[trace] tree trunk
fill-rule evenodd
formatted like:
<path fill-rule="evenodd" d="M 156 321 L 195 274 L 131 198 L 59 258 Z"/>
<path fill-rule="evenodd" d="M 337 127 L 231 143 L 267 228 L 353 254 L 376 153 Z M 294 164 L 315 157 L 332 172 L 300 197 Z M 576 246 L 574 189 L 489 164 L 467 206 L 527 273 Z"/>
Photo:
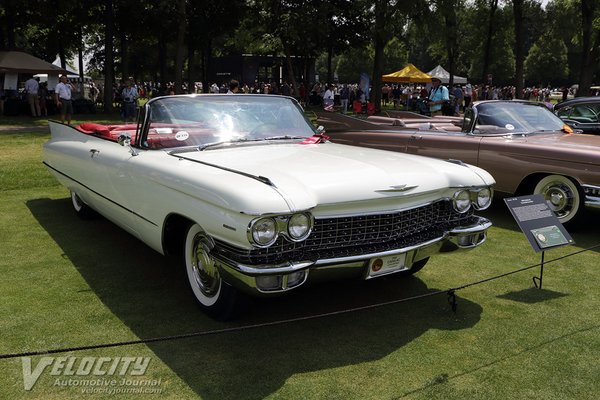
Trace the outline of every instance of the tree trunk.
<path fill-rule="evenodd" d="M 488 25 L 488 32 L 486 40 L 484 51 L 484 55 L 482 73 L 482 83 L 486 84 L 488 83 L 487 76 L 489 73 L 491 53 L 492 40 L 494 31 L 494 18 L 498 5 L 498 0 L 491 0 L 490 7 L 490 11 Z"/>
<path fill-rule="evenodd" d="M 456 11 L 457 5 L 455 0 L 451 0 L 444 11 L 444 16 L 446 28 L 446 45 L 448 62 L 449 80 L 449 88 L 452 88 L 454 83 L 455 67 L 455 56 L 457 52 L 457 20 Z"/>
<path fill-rule="evenodd" d="M 382 84 L 383 62 L 384 49 L 386 44 L 385 36 L 385 27 L 387 7 L 388 5 L 387 0 L 377 0 L 375 3 L 375 15 L 374 38 L 374 64 L 372 82 L 373 91 L 372 96 L 372 100 L 375 105 L 376 112 L 379 113 L 381 110 L 381 99 L 382 95 L 381 90 Z M 367 92 L 367 101 L 370 100 Z"/>
<path fill-rule="evenodd" d="M 126 22 L 122 20 L 122 24 L 120 28 L 119 43 L 120 41 L 120 50 L 121 72 L 121 78 L 124 80 L 128 79 L 130 75 L 129 64 L 130 64 L 129 59 L 129 55 L 128 42 L 126 33 L 125 29 Z"/>
<path fill-rule="evenodd" d="M 294 68 L 289 50 L 287 46 L 285 46 L 284 49 L 286 60 L 288 74 L 288 78 L 293 90 L 291 94 L 294 97 L 296 97 L 298 91 L 298 87 L 296 79 L 295 74 Z"/>
<path fill-rule="evenodd" d="M 582 59 L 579 80 L 579 86 L 577 92 L 577 96 L 588 96 L 592 82 L 595 68 L 597 67 L 600 53 L 600 33 L 597 29 L 595 30 L 593 25 L 594 21 L 594 15 L 597 10 L 596 0 L 581 0 L 582 28 Z"/>
<path fill-rule="evenodd" d="M 178 27 L 177 42 L 176 44 L 177 48 L 176 52 L 175 73 L 175 93 L 179 94 L 183 93 L 182 83 L 184 54 L 184 43 L 186 28 L 186 0 L 178 0 L 178 19 L 179 23 Z"/>
<path fill-rule="evenodd" d="M 525 58 L 523 46 L 524 37 L 523 32 L 523 0 L 513 0 L 513 8 L 515 31 L 515 96 L 517 99 L 521 99 L 524 85 L 524 60 Z"/>
<path fill-rule="evenodd" d="M 167 46 L 164 31 L 159 35 L 158 48 L 158 69 L 160 77 L 160 81 L 162 85 L 166 85 L 167 81 L 167 58 L 166 60 L 167 52 Z"/>
<path fill-rule="evenodd" d="M 79 88 L 79 96 L 84 99 L 85 96 L 84 87 L 85 77 L 85 73 L 83 65 L 83 50 L 84 46 L 82 28 L 79 28 L 79 38 L 80 40 L 78 48 L 78 65 L 80 81 Z"/>
<path fill-rule="evenodd" d="M 103 95 L 104 107 L 104 111 L 108 113 L 112 111 L 112 110 L 114 71 L 113 58 L 113 40 L 114 26 L 113 0 L 105 0 L 105 16 L 104 20 L 105 28 L 105 45 L 104 82 L 104 90 Z"/>
<path fill-rule="evenodd" d="M 14 0 L 7 0 L 5 4 L 5 14 L 4 19 L 6 22 L 7 46 L 7 50 L 14 50 L 16 46 L 15 43 L 15 26 L 14 15 L 16 14 Z"/>
<path fill-rule="evenodd" d="M 333 81 L 332 61 L 333 55 L 333 46 L 330 40 L 330 42 L 327 48 L 327 83 L 331 84 Z"/>
<path fill-rule="evenodd" d="M 206 42 L 202 49 L 202 73 L 203 91 L 208 94 L 210 87 L 210 83 L 208 79 L 208 75 L 210 68 L 211 61 L 212 55 L 212 40 L 209 38 L 207 38 Z"/>

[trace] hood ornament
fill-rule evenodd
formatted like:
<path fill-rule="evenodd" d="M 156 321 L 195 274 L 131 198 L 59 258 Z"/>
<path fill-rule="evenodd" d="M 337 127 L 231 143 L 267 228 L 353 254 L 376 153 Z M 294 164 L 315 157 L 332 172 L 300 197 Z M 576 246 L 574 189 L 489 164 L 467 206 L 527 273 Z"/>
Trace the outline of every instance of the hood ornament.
<path fill-rule="evenodd" d="M 409 186 L 405 184 L 401 185 L 397 185 L 391 186 L 390 187 L 389 189 L 384 189 L 374 191 L 376 192 L 386 193 L 393 192 L 404 192 L 409 191 L 418 187 L 418 185 Z"/>

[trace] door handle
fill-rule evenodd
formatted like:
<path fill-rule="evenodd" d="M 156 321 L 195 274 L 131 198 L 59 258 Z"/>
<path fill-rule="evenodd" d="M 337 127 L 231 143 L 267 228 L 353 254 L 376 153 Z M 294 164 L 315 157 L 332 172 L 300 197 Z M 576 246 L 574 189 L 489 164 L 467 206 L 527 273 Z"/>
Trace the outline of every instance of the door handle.
<path fill-rule="evenodd" d="M 422 138 L 422 136 L 411 135 L 410 139 L 417 140 L 423 139 Z"/>
<path fill-rule="evenodd" d="M 89 152 L 91 153 L 91 157 L 92 159 L 95 155 L 100 153 L 100 151 L 96 149 L 91 149 Z"/>

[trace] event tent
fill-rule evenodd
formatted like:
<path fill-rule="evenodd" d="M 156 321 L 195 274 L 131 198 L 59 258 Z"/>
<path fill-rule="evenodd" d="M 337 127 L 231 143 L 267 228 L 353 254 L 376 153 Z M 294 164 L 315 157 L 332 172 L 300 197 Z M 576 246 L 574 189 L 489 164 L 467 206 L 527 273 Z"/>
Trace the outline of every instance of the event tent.
<path fill-rule="evenodd" d="M 45 61 L 26 53 L 18 51 L 0 51 L 0 73 L 11 73 L 15 74 L 22 73 L 32 73 L 30 74 L 43 73 L 55 75 L 68 72 L 63 69 Z"/>
<path fill-rule="evenodd" d="M 413 64 L 408 63 L 402 70 L 382 76 L 382 82 L 405 83 L 422 83 L 431 82 L 431 76 L 423 72 L 413 65 Z"/>
<path fill-rule="evenodd" d="M 432 70 L 427 73 L 432 76 L 440 79 L 442 83 L 449 83 L 450 73 L 444 69 L 441 65 L 438 65 Z M 453 81 L 454 83 L 463 84 L 467 83 L 467 78 L 454 75 L 453 77 Z"/>

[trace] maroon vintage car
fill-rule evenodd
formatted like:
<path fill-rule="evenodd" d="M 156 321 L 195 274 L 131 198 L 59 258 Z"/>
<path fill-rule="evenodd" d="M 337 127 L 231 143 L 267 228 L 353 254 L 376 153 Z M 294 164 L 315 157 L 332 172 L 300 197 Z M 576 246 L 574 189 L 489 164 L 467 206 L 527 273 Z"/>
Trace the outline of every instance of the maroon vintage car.
<path fill-rule="evenodd" d="M 367 121 L 361 120 L 354 129 L 352 123 L 353 117 L 336 116 L 337 126 L 346 126 L 346 131 L 327 130 L 331 140 L 335 142 L 447 159 L 454 159 L 478 166 L 490 172 L 496 180 L 495 191 L 518 195 L 536 193 L 544 195 L 551 207 L 562 222 L 572 226 L 583 219 L 586 208 L 600 208 L 600 136 L 575 133 L 541 103 L 521 101 L 480 101 L 465 111 L 464 118 L 454 117 L 441 117 L 429 118 L 409 113 L 395 115 L 391 113 L 389 117 L 370 117 Z"/>

